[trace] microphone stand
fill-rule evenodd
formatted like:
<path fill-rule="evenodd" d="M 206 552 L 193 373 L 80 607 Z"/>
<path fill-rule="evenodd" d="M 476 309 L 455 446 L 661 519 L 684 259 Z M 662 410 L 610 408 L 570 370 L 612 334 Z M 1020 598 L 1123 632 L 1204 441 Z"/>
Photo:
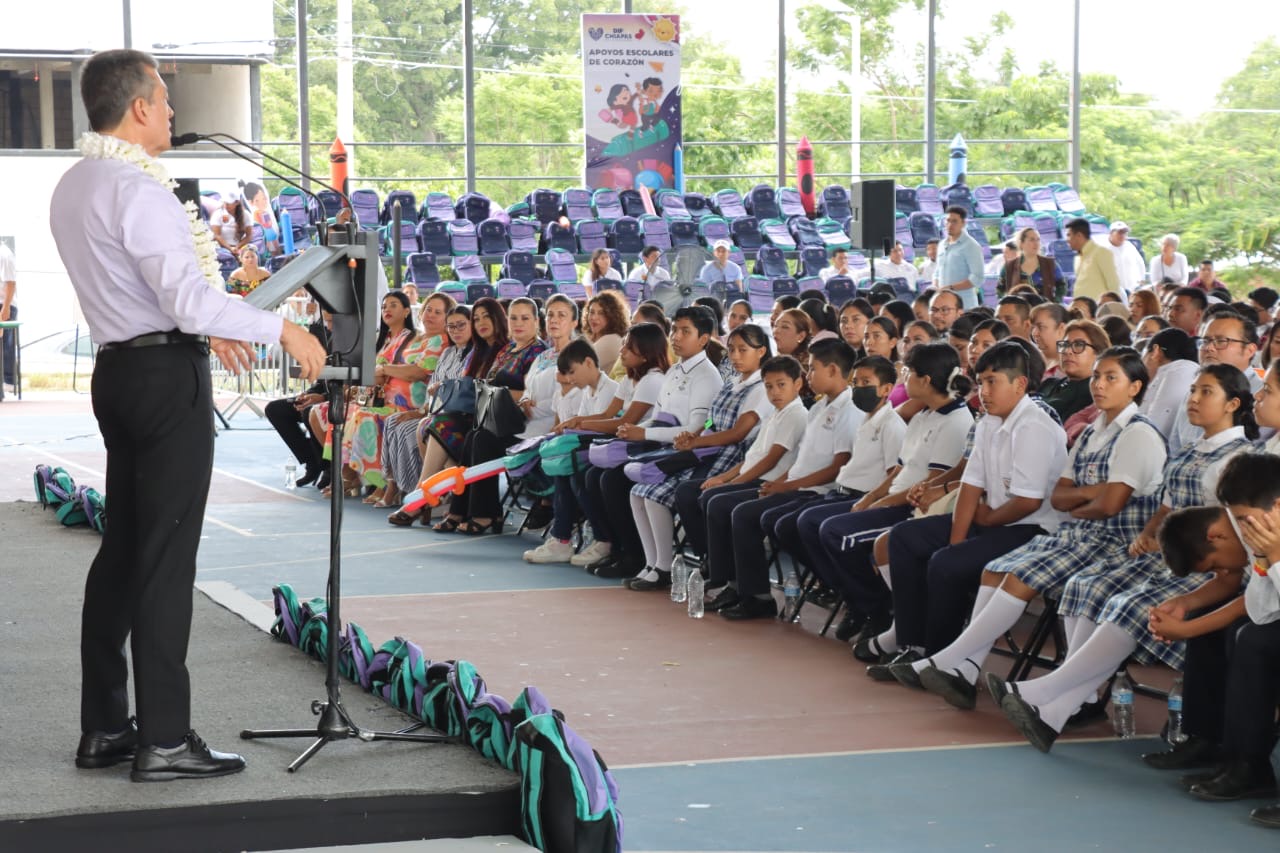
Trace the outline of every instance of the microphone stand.
<path fill-rule="evenodd" d="M 352 378 L 349 364 L 345 378 L 327 380 L 328 417 L 330 425 L 331 481 L 329 556 L 329 573 L 326 592 L 326 699 L 311 701 L 311 711 L 320 718 L 314 728 L 241 730 L 241 739 L 314 738 L 313 742 L 287 767 L 289 773 L 295 772 L 330 742 L 355 738 L 363 742 L 389 740 L 428 743 L 448 742 L 455 739 L 441 733 L 420 733 L 424 723 L 416 723 L 400 731 L 387 732 L 362 729 L 354 721 L 341 702 L 340 691 L 341 679 L 338 664 L 339 638 L 342 628 L 340 615 L 341 593 L 341 530 L 345 496 L 341 477 L 343 432 L 346 415 L 346 392 Z M 265 171 L 314 198 L 313 194 L 244 154 L 210 137 L 195 135 L 223 148 L 232 154 L 260 166 Z M 356 244 L 355 223 L 345 225 L 346 243 Z M 228 136 L 234 141 L 278 163 L 282 161 Z M 175 146 L 194 141 L 188 137 L 174 137 Z M 379 262 L 375 257 L 366 259 L 366 264 Z M 346 195 L 335 189 L 349 205 Z M 351 349 L 360 346 L 358 340 Z"/>

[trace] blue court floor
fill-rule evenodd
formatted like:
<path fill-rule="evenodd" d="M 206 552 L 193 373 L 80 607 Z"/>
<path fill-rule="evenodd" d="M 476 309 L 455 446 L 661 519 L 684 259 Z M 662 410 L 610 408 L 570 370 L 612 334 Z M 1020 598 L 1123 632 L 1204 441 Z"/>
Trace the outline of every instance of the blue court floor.
<path fill-rule="evenodd" d="M 728 626 L 713 617 L 696 624 L 675 614 L 669 601 L 633 594 L 567 566 L 528 566 L 518 555 L 538 542 L 533 535 L 471 538 L 389 528 L 381 511 L 347 500 L 343 535 L 345 615 L 361 622 L 375 639 L 399 632 L 418 640 L 432 657 L 466 657 L 476 662 L 493 691 L 513 698 L 525 683 L 537 683 L 614 768 L 621 786 L 627 851 L 1078 851 L 1243 851 L 1276 849 L 1280 834 L 1250 824 L 1249 810 L 1268 801 L 1210 804 L 1192 800 L 1177 786 L 1177 775 L 1149 771 L 1137 757 L 1153 748 L 1162 710 L 1143 699 L 1139 740 L 1114 741 L 1098 726 L 1042 755 L 1024 743 L 983 696 L 975 713 L 958 713 L 925 695 L 869 682 L 840 645 L 805 626 Z M 327 568 L 328 506 L 314 489 L 283 489 L 287 452 L 265 422 L 242 412 L 219 438 L 197 580 L 228 582 L 261 601 L 283 580 L 304 596 L 322 595 Z M 31 471 L 37 463 L 63 464 L 79 482 L 102 487 L 106 462 L 86 395 L 35 393 L 0 404 L 0 501 L 32 500 Z"/>

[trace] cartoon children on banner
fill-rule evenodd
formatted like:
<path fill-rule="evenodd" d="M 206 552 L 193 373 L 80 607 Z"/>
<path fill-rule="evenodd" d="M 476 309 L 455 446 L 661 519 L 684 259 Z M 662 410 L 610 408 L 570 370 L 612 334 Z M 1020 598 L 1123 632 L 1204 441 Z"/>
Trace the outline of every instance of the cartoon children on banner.
<path fill-rule="evenodd" d="M 253 222 L 261 227 L 265 245 L 269 254 L 275 256 L 281 253 L 279 228 L 271 208 L 270 200 L 263 185 L 256 182 L 242 182 L 238 183 L 242 191 L 244 200 L 250 210 Z"/>
<path fill-rule="evenodd" d="M 607 100 L 608 108 L 600 111 L 599 116 L 601 120 L 612 124 L 620 129 L 629 131 L 629 135 L 634 135 L 634 130 L 639 122 L 639 118 L 632 104 L 633 100 L 632 92 L 625 83 L 613 84 L 609 91 Z"/>

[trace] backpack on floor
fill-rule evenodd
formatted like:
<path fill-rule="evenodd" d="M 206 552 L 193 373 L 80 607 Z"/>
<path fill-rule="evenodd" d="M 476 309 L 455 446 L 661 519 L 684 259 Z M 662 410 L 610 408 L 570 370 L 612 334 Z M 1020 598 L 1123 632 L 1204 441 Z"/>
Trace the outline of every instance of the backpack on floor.
<path fill-rule="evenodd" d="M 303 622 L 299 634 L 298 646 L 303 652 L 316 659 L 323 662 L 327 661 L 328 645 L 328 633 L 327 602 L 322 598 L 313 598 L 302 605 Z"/>
<path fill-rule="evenodd" d="M 106 503 L 105 496 L 92 487 L 82 486 L 76 490 L 75 496 L 79 503 L 87 524 L 97 532 L 104 533 L 106 525 Z"/>
<path fill-rule="evenodd" d="M 339 646 L 339 671 L 342 676 L 358 684 L 365 690 L 371 689 L 368 679 L 369 669 L 375 651 L 363 629 L 353 622 L 346 622 Z"/>
<path fill-rule="evenodd" d="M 420 718 L 420 713 L 423 690 L 426 683 L 427 671 L 431 664 L 425 657 L 420 647 L 411 641 L 404 641 L 404 654 L 400 658 L 399 664 L 390 675 L 390 700 L 393 706 L 409 714 Z"/>
<path fill-rule="evenodd" d="M 509 770 L 512 770 L 512 739 L 511 706 L 502 696 L 486 693 L 476 699 L 467 718 L 466 731 L 466 742 L 484 757 L 497 763 Z"/>
<path fill-rule="evenodd" d="M 369 690 L 387 701 L 391 701 L 392 685 L 399 673 L 399 669 L 408 655 L 408 642 L 400 636 L 383 643 L 373 655 L 366 674 L 369 681 Z"/>
<path fill-rule="evenodd" d="M 72 477 L 62 467 L 52 467 L 42 464 L 36 466 L 33 477 L 36 496 L 42 507 L 56 509 L 70 501 L 76 490 L 76 485 Z"/>
<path fill-rule="evenodd" d="M 542 850 L 563 853 L 618 853 L 622 850 L 623 820 L 617 806 L 618 788 L 612 775 L 599 755 L 555 714 L 539 714 L 528 718 L 515 728 L 515 741 L 521 775 L 521 799 L 522 827 L 526 841 Z"/>
<path fill-rule="evenodd" d="M 301 605 L 290 585 L 283 583 L 272 588 L 274 606 L 276 617 L 270 631 L 270 635 L 297 648 L 299 642 L 301 626 L 304 622 Z"/>

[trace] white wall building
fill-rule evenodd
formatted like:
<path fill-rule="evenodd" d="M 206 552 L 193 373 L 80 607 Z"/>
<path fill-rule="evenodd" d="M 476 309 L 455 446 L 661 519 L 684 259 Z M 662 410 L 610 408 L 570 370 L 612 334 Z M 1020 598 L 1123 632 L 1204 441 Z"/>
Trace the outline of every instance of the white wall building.
<path fill-rule="evenodd" d="M 175 114 L 175 132 L 224 132 L 248 141 L 260 138 L 259 68 L 273 50 L 272 0 L 221 0 L 214 4 L 173 3 L 168 0 L 58 0 L 46 7 L 36 4 L 7 4 L 0 33 L 0 237 L 12 238 L 18 265 L 18 304 L 24 343 L 75 326 L 78 318 L 73 291 L 48 230 L 50 196 L 62 173 L 79 158 L 74 142 L 89 128 L 78 94 L 79 69 L 92 52 L 127 46 L 149 52 L 159 60 Z M 163 158 L 175 178 L 200 178 L 203 188 L 225 189 L 235 185 L 235 179 L 261 178 L 261 169 L 227 154 L 185 150 L 168 153 Z"/>

